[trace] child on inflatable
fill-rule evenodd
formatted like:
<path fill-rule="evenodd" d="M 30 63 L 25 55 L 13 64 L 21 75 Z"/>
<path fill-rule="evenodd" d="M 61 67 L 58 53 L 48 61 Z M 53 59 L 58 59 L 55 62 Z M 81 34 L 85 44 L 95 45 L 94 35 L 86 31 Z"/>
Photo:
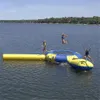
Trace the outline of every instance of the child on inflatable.
<path fill-rule="evenodd" d="M 47 52 L 46 46 L 47 48 L 46 44 L 46 40 L 44 40 L 43 43 L 42 47 L 43 45 L 43 52 L 45 55 L 46 50 Z"/>
<path fill-rule="evenodd" d="M 85 54 L 83 58 L 85 59 L 88 58 L 92 61 L 92 59 L 90 55 L 89 54 L 89 53 L 91 49 L 87 50 L 89 49 L 85 49 Z"/>

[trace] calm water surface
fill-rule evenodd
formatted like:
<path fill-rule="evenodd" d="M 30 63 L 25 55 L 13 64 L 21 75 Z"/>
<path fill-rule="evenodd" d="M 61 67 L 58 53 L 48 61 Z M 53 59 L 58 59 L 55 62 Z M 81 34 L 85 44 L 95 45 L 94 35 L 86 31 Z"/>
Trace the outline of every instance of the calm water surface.
<path fill-rule="evenodd" d="M 9 24 L 4 23 L 6 24 L 0 24 L 0 57 L 1 55 L 0 62 L 0 100 L 100 100 L 100 78 L 99 80 L 100 72 L 100 63 L 99 65 L 100 59 L 100 26 L 92 25 L 79 25 L 57 24 L 11 24 L 13 23 Z M 84 54 L 84 48 L 91 48 L 91 53 L 89 54 L 93 57 L 95 67 L 90 71 L 86 72 L 78 72 L 76 71 L 66 64 L 57 65 L 49 64 L 45 62 L 27 61 L 2 61 L 2 54 L 5 53 L 42 53 L 42 49 L 41 45 L 43 40 L 47 40 L 47 46 L 48 50 L 55 49 L 55 50 L 62 49 L 70 49 L 78 52 L 82 54 Z M 64 32 L 69 35 L 68 36 L 68 44 L 66 45 L 62 45 L 61 42 L 61 33 Z"/>

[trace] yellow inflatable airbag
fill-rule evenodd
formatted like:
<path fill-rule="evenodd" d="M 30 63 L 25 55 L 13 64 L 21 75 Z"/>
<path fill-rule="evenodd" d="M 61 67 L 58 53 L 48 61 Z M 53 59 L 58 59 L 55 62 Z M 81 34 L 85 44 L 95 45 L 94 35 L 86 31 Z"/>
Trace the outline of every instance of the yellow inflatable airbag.
<path fill-rule="evenodd" d="M 45 59 L 45 55 L 43 54 L 3 54 L 3 60 L 31 60 L 35 61 L 33 60 L 38 61 L 44 61 Z"/>

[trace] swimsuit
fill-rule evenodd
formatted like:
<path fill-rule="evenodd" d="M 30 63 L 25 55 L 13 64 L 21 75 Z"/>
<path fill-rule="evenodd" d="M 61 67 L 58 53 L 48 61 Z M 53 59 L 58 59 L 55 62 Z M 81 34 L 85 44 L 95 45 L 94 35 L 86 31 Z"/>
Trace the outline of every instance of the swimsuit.
<path fill-rule="evenodd" d="M 85 52 L 85 56 L 88 56 L 89 55 L 89 51 L 87 49 Z"/>
<path fill-rule="evenodd" d="M 65 39 L 63 35 L 62 34 L 62 39 Z"/>

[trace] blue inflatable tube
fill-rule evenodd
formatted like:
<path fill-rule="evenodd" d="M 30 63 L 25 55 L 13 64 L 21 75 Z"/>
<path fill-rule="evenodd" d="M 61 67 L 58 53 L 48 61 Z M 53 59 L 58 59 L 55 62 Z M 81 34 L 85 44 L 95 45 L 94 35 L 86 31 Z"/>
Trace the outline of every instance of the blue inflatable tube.
<path fill-rule="evenodd" d="M 49 54 L 51 53 L 52 54 L 64 54 L 75 55 L 79 55 L 77 56 L 81 57 L 83 56 L 79 53 L 71 50 L 49 50 L 51 51 L 47 51 L 46 54 L 50 53 Z"/>
<path fill-rule="evenodd" d="M 82 55 L 80 53 L 70 50 L 49 50 L 51 51 L 47 51 L 46 54 L 49 54 L 47 53 L 52 54 L 54 54 L 61 55 L 59 54 L 63 55 L 61 54 L 66 55 L 75 55 L 79 58 L 82 58 Z"/>
<path fill-rule="evenodd" d="M 58 62 L 67 62 L 67 55 L 61 54 L 57 54 L 55 58 L 55 61 Z"/>
<path fill-rule="evenodd" d="M 54 62 L 69 62 L 67 60 L 67 56 L 71 55 L 75 55 L 79 58 L 82 58 L 82 55 L 80 53 L 70 50 L 52 50 L 47 52 L 46 51 L 46 55 L 51 54 L 55 54 L 56 55 L 54 60 L 56 61 Z"/>

